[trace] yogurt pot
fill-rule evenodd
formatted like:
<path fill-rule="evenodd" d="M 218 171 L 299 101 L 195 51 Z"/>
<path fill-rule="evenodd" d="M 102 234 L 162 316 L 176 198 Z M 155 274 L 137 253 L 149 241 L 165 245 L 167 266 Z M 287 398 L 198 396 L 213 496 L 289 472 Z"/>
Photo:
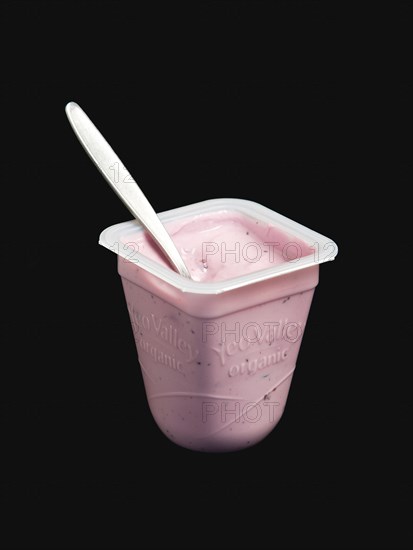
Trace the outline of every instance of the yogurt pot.
<path fill-rule="evenodd" d="M 319 264 L 335 258 L 338 247 L 333 241 L 255 202 L 237 199 L 214 199 L 170 210 L 159 215 L 181 254 L 194 279 L 188 279 L 174 272 L 137 220 L 112 225 L 101 233 L 99 243 L 118 254 L 118 269 L 122 282 L 150 410 L 161 431 L 174 443 L 193 450 L 211 452 L 235 451 L 254 445 L 270 433 L 283 414 L 319 272 Z"/>

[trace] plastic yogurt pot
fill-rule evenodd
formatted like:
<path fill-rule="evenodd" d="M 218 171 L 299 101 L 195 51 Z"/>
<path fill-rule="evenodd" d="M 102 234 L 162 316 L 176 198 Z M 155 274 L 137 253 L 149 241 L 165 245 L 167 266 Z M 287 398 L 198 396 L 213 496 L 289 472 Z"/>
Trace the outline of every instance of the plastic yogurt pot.
<path fill-rule="evenodd" d="M 159 428 L 174 443 L 193 450 L 212 452 L 235 451 L 254 445 L 270 433 L 283 414 L 319 272 L 319 264 L 335 258 L 338 248 L 333 241 L 255 202 L 237 199 L 214 199 L 167 211 L 159 215 L 179 250 L 194 279 L 188 279 L 173 271 L 137 220 L 112 225 L 101 233 L 99 243 L 118 254 L 118 269 L 122 282 L 150 410 Z"/>

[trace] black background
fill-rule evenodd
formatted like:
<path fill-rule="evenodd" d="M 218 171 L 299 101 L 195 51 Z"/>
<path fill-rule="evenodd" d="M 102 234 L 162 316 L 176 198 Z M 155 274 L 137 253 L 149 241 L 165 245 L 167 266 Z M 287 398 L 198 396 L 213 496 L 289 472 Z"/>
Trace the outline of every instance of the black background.
<path fill-rule="evenodd" d="M 318 2 L 15 2 L 1 2 L 2 259 L 2 445 L 1 494 L 4 507 L 0 537 L 5 547 L 181 547 L 350 548 L 407 547 L 411 541 L 411 372 L 410 368 L 411 276 L 411 2 Z M 158 430 L 148 409 L 114 255 L 96 245 L 101 229 L 131 218 L 79 146 L 65 117 L 64 105 L 77 100 L 103 132 L 158 211 L 215 197 L 240 197 L 257 201 L 334 239 L 340 247 L 336 261 L 322 268 L 285 415 L 273 433 L 258 446 L 232 455 L 196 454 L 173 445 Z"/>

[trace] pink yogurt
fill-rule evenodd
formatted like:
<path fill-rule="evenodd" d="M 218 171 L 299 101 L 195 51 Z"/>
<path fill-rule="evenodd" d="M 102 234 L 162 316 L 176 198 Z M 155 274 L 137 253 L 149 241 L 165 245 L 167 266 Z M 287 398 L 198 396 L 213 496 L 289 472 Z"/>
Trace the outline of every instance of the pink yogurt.
<path fill-rule="evenodd" d="M 175 443 L 192 450 L 217 452 L 240 450 L 255 444 L 271 432 L 283 414 L 315 287 L 318 282 L 319 263 L 335 256 L 336 247 L 330 255 L 324 249 L 326 244 L 336 245 L 324 237 L 255 203 L 232 199 L 218 199 L 174 210 L 160 216 L 192 275 L 192 282 L 174 273 L 151 239 L 136 222 L 116 225 L 102 233 L 101 243 L 118 253 L 118 270 L 121 277 L 149 405 L 155 421 L 164 434 Z"/>

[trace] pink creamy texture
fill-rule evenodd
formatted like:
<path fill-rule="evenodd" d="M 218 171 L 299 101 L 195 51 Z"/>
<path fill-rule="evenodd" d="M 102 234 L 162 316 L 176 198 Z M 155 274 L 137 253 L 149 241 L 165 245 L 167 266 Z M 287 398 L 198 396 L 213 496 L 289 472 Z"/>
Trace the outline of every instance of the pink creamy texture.
<path fill-rule="evenodd" d="M 150 408 L 156 422 L 165 435 L 173 442 L 193 450 L 219 452 L 241 449 L 257 443 L 273 429 L 283 414 L 314 290 L 318 280 L 318 265 L 217 294 L 184 292 L 142 268 L 138 263 L 130 262 L 119 256 L 118 263 Z M 300 255 L 313 254 L 309 246 L 294 236 L 286 234 L 275 226 L 249 217 L 235 211 L 223 210 L 174 220 L 165 225 L 196 281 L 213 282 L 226 280 L 272 267 Z M 146 234 L 141 231 L 126 237 L 123 242 L 134 243 L 142 254 L 165 266 L 169 266 L 156 246 Z"/>
<path fill-rule="evenodd" d="M 218 211 L 167 223 L 166 228 L 191 273 L 193 280 L 201 282 L 217 282 L 269 268 L 288 261 L 294 262 L 297 257 L 309 255 L 312 251 L 307 244 L 296 237 L 289 236 L 275 227 L 264 222 L 246 217 L 234 211 Z M 164 257 L 147 233 L 140 233 L 134 238 L 129 238 L 128 242 L 134 242 L 138 251 L 147 257 L 165 266 L 170 267 Z"/>

